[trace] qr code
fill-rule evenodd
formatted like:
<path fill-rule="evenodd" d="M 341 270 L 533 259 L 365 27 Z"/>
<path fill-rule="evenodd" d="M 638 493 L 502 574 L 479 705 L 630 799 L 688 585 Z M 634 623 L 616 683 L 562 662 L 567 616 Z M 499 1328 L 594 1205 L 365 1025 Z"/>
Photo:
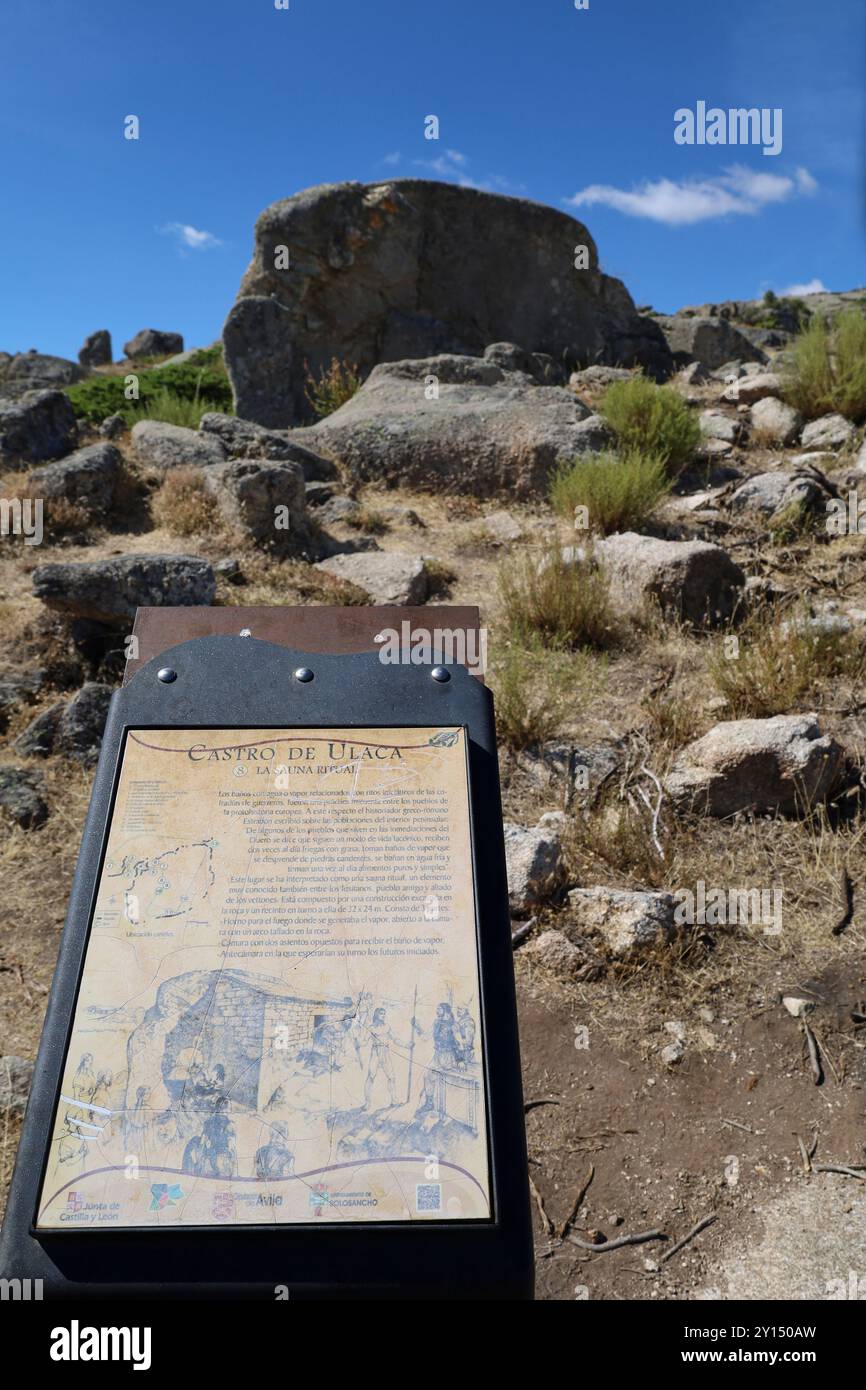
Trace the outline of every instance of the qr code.
<path fill-rule="evenodd" d="M 441 1184 L 417 1184 L 416 1189 L 416 1209 L 420 1212 L 440 1211 L 441 1207 Z"/>

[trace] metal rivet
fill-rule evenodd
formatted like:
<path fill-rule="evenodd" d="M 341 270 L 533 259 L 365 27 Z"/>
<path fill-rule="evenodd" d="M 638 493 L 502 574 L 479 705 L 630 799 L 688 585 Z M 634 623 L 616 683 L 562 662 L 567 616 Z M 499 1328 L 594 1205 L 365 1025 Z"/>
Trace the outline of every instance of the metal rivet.
<path fill-rule="evenodd" d="M 294 675 L 295 679 L 302 683 L 308 683 L 314 679 L 314 673 L 310 668 L 302 667 L 295 670 Z"/>
<path fill-rule="evenodd" d="M 174 669 L 167 667 L 160 669 L 157 674 L 160 681 L 164 683 L 173 683 L 177 678 L 177 673 Z"/>
<path fill-rule="evenodd" d="M 451 678 L 450 673 L 447 669 L 441 666 L 437 666 L 432 669 L 431 675 L 434 680 L 442 683 L 450 681 Z"/>
<path fill-rule="evenodd" d="M 251 630 L 248 628 L 242 628 L 239 633 L 239 636 L 245 638 L 251 637 Z"/>

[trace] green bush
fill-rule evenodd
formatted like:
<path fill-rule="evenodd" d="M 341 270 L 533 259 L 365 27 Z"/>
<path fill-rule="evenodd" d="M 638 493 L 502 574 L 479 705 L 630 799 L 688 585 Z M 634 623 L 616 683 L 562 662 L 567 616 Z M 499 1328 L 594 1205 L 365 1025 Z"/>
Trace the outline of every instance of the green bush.
<path fill-rule="evenodd" d="M 578 523 L 576 508 L 587 507 L 589 530 L 604 534 L 640 528 L 672 485 L 662 457 L 631 450 L 621 457 L 608 452 L 595 455 L 583 455 L 560 465 L 552 481 L 550 502 L 559 514 Z"/>
<path fill-rule="evenodd" d="M 500 740 L 516 751 L 551 739 L 567 722 L 573 722 L 590 699 L 597 699 L 606 671 L 603 657 L 595 657 L 585 652 L 566 653 L 548 651 L 537 635 L 526 643 L 509 643 L 501 654 L 495 657 L 490 672 L 495 701 L 497 730 Z"/>
<path fill-rule="evenodd" d="M 836 411 L 857 424 L 866 423 L 866 317 L 858 309 L 849 309 L 839 313 L 832 325 L 817 316 L 796 339 L 792 349 L 792 364 L 785 391 L 786 400 L 810 420 Z"/>
<path fill-rule="evenodd" d="M 620 624 L 614 612 L 606 575 L 588 559 L 571 561 L 563 556 L 558 544 L 542 554 L 525 551 L 499 572 L 499 592 L 508 629 L 515 641 L 526 646 L 540 639 L 545 646 L 561 650 L 572 650 L 584 647 L 603 649 L 614 645 L 620 637 Z"/>
<path fill-rule="evenodd" d="M 166 409 L 168 400 L 194 403 L 197 410 L 196 425 L 201 414 L 208 410 L 229 413 L 233 412 L 231 387 L 225 374 L 212 368 L 196 366 L 189 362 L 177 365 L 109 376 L 105 375 L 93 376 L 66 389 L 76 415 L 97 425 L 108 415 L 120 414 L 131 424 L 142 418 L 168 418 L 162 414 L 152 414 L 153 410 Z M 139 394 L 138 400 L 128 400 L 125 395 L 126 375 L 137 375 Z M 182 423 L 172 417 L 172 422 Z"/>
<path fill-rule="evenodd" d="M 676 476 L 692 458 L 700 439 L 700 431 L 697 418 L 675 389 L 668 387 L 660 387 L 640 374 L 627 379 L 613 383 L 605 393 L 600 406 L 601 413 L 616 435 L 621 451 L 630 453 L 635 451 L 660 458 L 670 475 Z"/>

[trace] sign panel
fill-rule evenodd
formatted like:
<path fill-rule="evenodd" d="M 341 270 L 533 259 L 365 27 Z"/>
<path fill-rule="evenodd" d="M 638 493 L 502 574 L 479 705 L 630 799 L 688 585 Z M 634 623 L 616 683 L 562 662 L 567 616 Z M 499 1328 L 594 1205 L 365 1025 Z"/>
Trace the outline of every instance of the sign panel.
<path fill-rule="evenodd" d="M 491 1209 L 465 732 L 462 727 L 308 728 L 128 728 L 38 1209 L 38 1231 L 229 1225 L 490 1220 Z"/>

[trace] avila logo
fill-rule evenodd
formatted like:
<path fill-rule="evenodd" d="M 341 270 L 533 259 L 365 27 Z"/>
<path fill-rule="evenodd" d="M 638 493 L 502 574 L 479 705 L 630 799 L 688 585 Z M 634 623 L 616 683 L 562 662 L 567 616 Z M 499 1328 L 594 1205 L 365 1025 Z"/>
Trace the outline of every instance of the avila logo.
<path fill-rule="evenodd" d="M 171 1184 L 160 1183 L 151 1185 L 152 1200 L 150 1210 L 161 1210 L 168 1206 L 176 1205 L 184 1196 L 183 1190 L 179 1184 Z"/>

